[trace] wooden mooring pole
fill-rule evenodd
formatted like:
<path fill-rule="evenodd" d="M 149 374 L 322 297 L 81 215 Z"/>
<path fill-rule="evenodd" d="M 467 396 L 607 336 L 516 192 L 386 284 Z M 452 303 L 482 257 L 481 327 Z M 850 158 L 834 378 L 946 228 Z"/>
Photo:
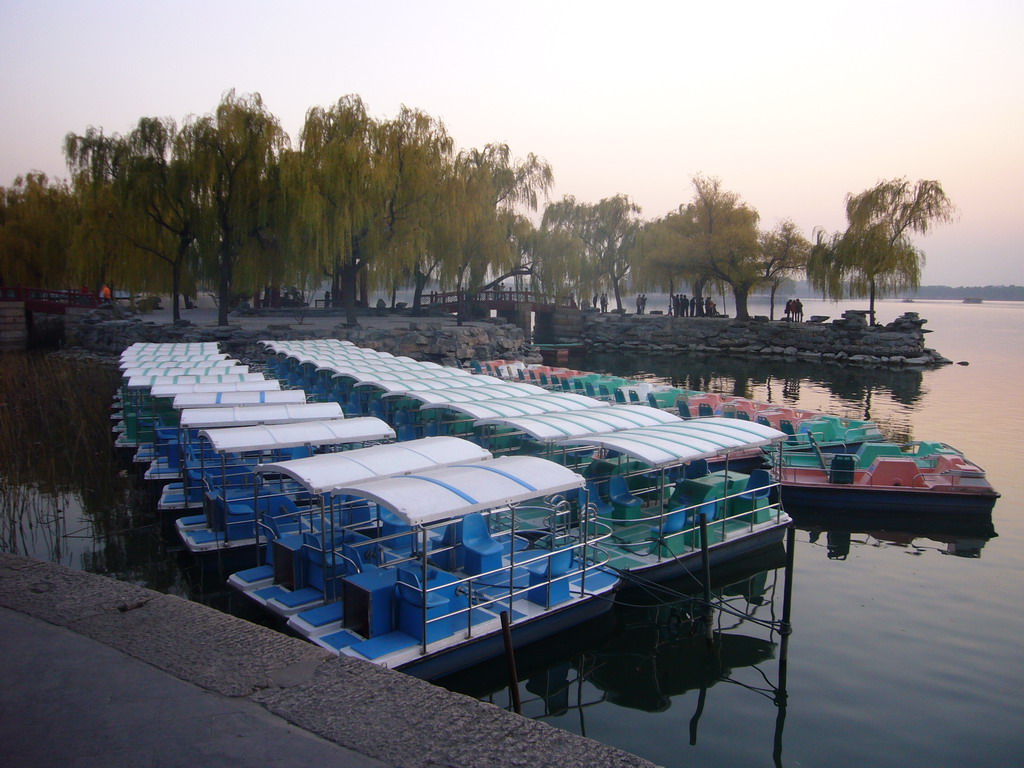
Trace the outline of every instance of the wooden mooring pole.
<path fill-rule="evenodd" d="M 522 714 L 520 693 L 514 652 L 512 641 L 508 611 L 501 611 L 500 615 L 510 689 L 514 712 L 518 714 Z"/>

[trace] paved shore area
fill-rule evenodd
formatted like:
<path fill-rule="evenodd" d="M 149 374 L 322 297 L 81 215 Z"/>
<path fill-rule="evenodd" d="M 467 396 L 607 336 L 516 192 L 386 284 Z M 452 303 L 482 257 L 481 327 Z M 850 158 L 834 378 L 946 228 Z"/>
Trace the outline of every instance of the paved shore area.
<path fill-rule="evenodd" d="M 0 703 L 0 734 L 5 764 L 61 768 L 178 765 L 403 767 L 472 766 L 549 766 L 561 768 L 653 765 L 644 759 L 371 664 L 334 656 L 306 642 L 187 601 L 130 584 L 16 555 L 0 553 L 0 674 L 5 682 Z"/>

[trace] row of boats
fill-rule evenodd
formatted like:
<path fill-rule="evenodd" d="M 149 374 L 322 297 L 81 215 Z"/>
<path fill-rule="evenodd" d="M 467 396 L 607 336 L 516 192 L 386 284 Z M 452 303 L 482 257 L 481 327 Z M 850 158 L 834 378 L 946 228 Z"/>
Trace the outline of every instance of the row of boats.
<path fill-rule="evenodd" d="M 380 353 L 337 340 L 264 342 L 269 358 L 263 371 L 251 371 L 210 344 L 135 344 L 120 357 L 124 378 L 115 415 L 118 445 L 134 451 L 147 479 L 161 486 L 159 510 L 172 519 L 186 547 L 201 561 L 233 572 L 228 583 L 305 638 L 333 651 L 434 679 L 503 652 L 503 621 L 517 644 L 525 644 L 609 610 L 623 584 L 667 580 L 706 564 L 734 563 L 779 543 L 791 519 L 783 508 L 795 488 L 827 491 L 883 488 L 870 480 L 887 461 L 912 462 L 915 475 L 891 487 L 936 494 L 939 488 L 990 512 L 995 496 L 980 470 L 947 446 L 921 444 L 892 455 L 874 425 L 718 396 L 509 361 L 476 362 L 465 371 Z"/>

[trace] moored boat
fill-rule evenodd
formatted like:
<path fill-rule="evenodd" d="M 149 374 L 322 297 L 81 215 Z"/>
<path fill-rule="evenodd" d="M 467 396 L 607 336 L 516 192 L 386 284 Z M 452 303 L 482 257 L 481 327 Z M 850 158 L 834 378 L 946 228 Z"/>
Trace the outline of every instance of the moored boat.
<path fill-rule="evenodd" d="M 985 472 L 954 448 L 940 443 L 919 442 L 902 445 L 883 443 L 864 443 L 856 453 L 784 453 L 779 471 L 783 503 L 790 507 L 814 507 L 818 509 L 845 509 L 882 511 L 895 510 L 905 514 L 945 512 L 959 514 L 990 513 L 999 495 L 985 476 Z"/>

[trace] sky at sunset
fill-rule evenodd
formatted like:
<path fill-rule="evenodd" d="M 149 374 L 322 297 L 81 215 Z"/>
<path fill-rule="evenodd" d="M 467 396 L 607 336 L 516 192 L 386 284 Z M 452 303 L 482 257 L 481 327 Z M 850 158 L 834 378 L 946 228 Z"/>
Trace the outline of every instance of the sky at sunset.
<path fill-rule="evenodd" d="M 924 284 L 1024 284 L 1024 204 L 1018 190 L 1024 167 L 1024 2 L 944 1 L 719 3 L 665 2 L 359 2 L 110 1 L 74 2 L 0 0 L 0 186 L 33 169 L 64 177 L 63 135 L 97 125 L 109 132 L 128 133 L 141 116 L 169 116 L 178 120 L 212 111 L 226 89 L 259 93 L 296 144 L 306 110 L 357 92 L 377 118 L 392 117 L 403 103 L 443 120 L 459 148 L 505 141 L 518 157 L 534 152 L 552 164 L 556 181 L 553 198 L 569 194 L 586 203 L 624 192 L 642 207 L 644 219 L 660 216 L 690 199 L 694 174 L 715 176 L 759 212 L 765 229 L 791 217 L 809 237 L 817 225 L 831 231 L 845 227 L 844 197 L 890 177 L 938 179 L 959 208 L 959 220 L 915 241 L 927 253 Z"/>

